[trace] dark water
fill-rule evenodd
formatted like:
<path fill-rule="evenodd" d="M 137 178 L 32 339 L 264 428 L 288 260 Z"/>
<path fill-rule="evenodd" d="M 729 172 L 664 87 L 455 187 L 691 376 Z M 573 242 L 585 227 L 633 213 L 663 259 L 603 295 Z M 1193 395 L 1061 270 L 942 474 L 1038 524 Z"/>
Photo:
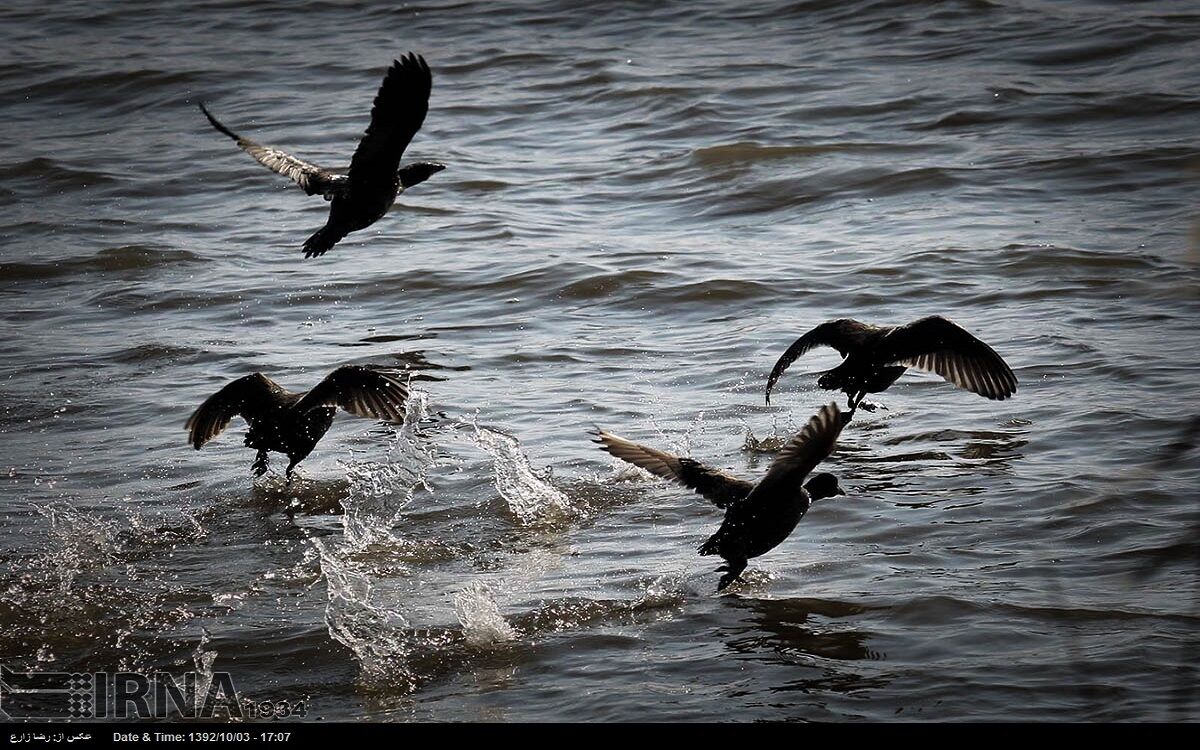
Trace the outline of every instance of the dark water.
<path fill-rule="evenodd" d="M 1182 437 L 1199 409 L 1200 11 L 1193 3 L 859 3 L 415 3 L 8 3 L 0 11 L 0 472 L 0 663 L 18 670 L 226 670 L 246 697 L 301 700 L 324 719 L 592 720 L 675 719 L 1197 719 L 1197 455 Z M 769 408 L 761 404 L 766 371 L 795 335 L 829 317 L 896 323 L 937 312 L 951 316 L 998 348 L 1022 380 L 1017 399 L 995 404 L 915 373 L 878 399 L 887 409 L 855 418 L 831 462 L 850 495 L 816 506 L 787 543 L 754 563 L 735 595 L 714 597 L 714 562 L 693 552 L 721 517 L 690 494 L 616 465 L 587 440 L 593 423 L 755 477 L 770 459 L 744 446 L 791 433 L 827 399 L 811 375 L 837 360 L 829 351 L 797 363 Z M 245 134 L 335 166 L 348 160 L 384 67 L 409 48 L 426 55 L 436 76 L 429 117 L 409 153 L 450 167 L 403 197 L 399 210 L 318 261 L 302 261 L 299 244 L 324 221 L 326 206 L 255 165 L 202 120 L 198 99 Z M 186 445 L 183 422 L 223 382 L 257 370 L 302 389 L 341 363 L 406 365 L 419 395 L 402 430 L 342 416 L 289 490 L 278 477 L 252 483 L 241 423 L 198 454 Z"/>

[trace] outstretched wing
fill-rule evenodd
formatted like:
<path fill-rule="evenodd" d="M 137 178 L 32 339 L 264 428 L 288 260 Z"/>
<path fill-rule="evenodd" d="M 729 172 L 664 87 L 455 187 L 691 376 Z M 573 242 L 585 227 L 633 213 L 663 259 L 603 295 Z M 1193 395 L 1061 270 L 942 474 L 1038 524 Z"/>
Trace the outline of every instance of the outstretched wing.
<path fill-rule="evenodd" d="M 948 319 L 938 316 L 930 316 L 893 330 L 881 341 L 880 358 L 888 363 L 899 364 L 935 373 L 955 385 L 990 399 L 1003 400 L 1013 395 L 1017 388 L 1017 378 L 1005 361 L 988 345 Z"/>
<path fill-rule="evenodd" d="M 261 144 L 237 134 L 229 129 L 213 116 L 201 102 L 199 107 L 214 128 L 234 140 L 238 146 L 260 163 L 273 171 L 290 179 L 300 186 L 309 195 L 324 195 L 329 197 L 344 190 L 348 180 L 346 175 L 335 174 L 323 168 L 297 158 L 279 149 Z"/>
<path fill-rule="evenodd" d="M 388 421 L 399 422 L 403 420 L 408 390 L 400 372 L 390 368 L 371 366 L 348 365 L 336 369 L 300 399 L 293 408 L 302 412 L 323 406 L 337 406 L 355 415 Z"/>
<path fill-rule="evenodd" d="M 770 397 L 773 387 L 792 362 L 813 348 L 824 345 L 836 349 L 844 358 L 850 353 L 858 349 L 871 334 L 878 332 L 879 328 L 851 319 L 838 319 L 821 324 L 804 334 L 791 345 L 778 360 L 769 376 L 766 388 L 766 403 L 770 404 Z"/>
<path fill-rule="evenodd" d="M 848 420 L 835 403 L 830 403 L 820 409 L 808 422 L 797 435 L 793 437 L 777 456 L 759 486 L 765 487 L 784 481 L 800 486 L 805 477 L 820 463 L 831 454 L 842 430 Z"/>
<path fill-rule="evenodd" d="M 604 431 L 598 431 L 595 441 L 610 454 L 660 477 L 677 482 L 699 493 L 719 508 L 724 508 L 748 495 L 754 487 L 753 483 L 738 479 L 718 470 L 707 467 L 689 458 L 685 458 L 634 443 Z"/>
<path fill-rule="evenodd" d="M 389 186 L 394 182 L 402 155 L 426 117 L 432 82 L 430 69 L 422 57 L 412 52 L 393 63 L 387 72 L 375 98 L 371 114 L 371 121 L 352 158 L 349 170 L 350 185 L 374 189 L 378 186 Z"/>
<path fill-rule="evenodd" d="M 231 382 L 204 401 L 188 420 L 184 428 L 189 431 L 189 441 L 197 450 L 224 431 L 234 416 L 241 416 L 251 421 L 269 401 L 272 394 L 280 390 L 279 386 L 265 376 L 255 373 Z"/>

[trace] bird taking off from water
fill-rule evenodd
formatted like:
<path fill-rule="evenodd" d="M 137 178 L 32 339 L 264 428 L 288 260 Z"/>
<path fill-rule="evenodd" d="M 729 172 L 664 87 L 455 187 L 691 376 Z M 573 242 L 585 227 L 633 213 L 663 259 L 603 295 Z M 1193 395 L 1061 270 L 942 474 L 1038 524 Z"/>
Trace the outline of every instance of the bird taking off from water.
<path fill-rule="evenodd" d="M 279 149 L 258 143 L 235 133 L 215 118 L 201 102 L 200 108 L 214 128 L 235 141 L 239 147 L 264 166 L 294 181 L 309 195 L 321 195 L 331 203 L 328 222 L 305 242 L 303 248 L 306 258 L 321 256 L 349 233 L 368 227 L 386 214 L 400 194 L 445 168 L 441 163 L 418 162 L 399 167 L 402 155 L 426 118 L 432 82 L 431 71 L 422 56 L 410 53 L 393 63 L 387 72 L 375 98 L 368 127 L 352 157 L 348 170 L 331 170 L 299 159 Z"/>
<path fill-rule="evenodd" d="M 252 468 L 257 477 L 268 471 L 268 451 L 286 454 L 290 461 L 285 473 L 290 482 L 296 464 L 308 456 L 331 426 L 337 407 L 358 416 L 394 422 L 403 421 L 408 389 L 397 370 L 382 367 L 349 365 L 337 368 L 307 393 L 290 392 L 266 376 L 256 372 L 231 382 L 204 401 L 188 420 L 185 427 L 189 432 L 189 442 L 197 450 L 224 431 L 234 416 L 240 416 L 250 425 L 243 444 L 258 452 Z"/>
<path fill-rule="evenodd" d="M 819 377 L 818 386 L 826 390 L 842 390 L 847 396 L 851 415 L 867 394 L 885 391 L 910 367 L 935 373 L 958 387 L 994 400 L 1007 399 L 1017 391 L 1017 378 L 1005 361 L 988 345 L 948 319 L 940 316 L 930 316 L 902 326 L 880 327 L 849 319 L 839 319 L 820 324 L 796 340 L 777 361 L 767 381 L 765 401 L 769 404 L 772 389 L 791 363 L 814 347 L 827 346 L 837 350 L 845 361 Z"/>
<path fill-rule="evenodd" d="M 696 491 L 726 513 L 722 526 L 698 549 L 701 555 L 719 555 L 727 562 L 717 570 L 724 573 L 718 584 L 719 592 L 738 579 L 750 559 L 764 554 L 785 541 L 815 500 L 844 494 L 835 475 L 827 473 L 816 474 L 805 484 L 805 479 L 833 450 L 848 418 L 832 403 L 820 410 L 780 452 L 758 484 L 740 479 L 687 458 L 637 444 L 603 431 L 598 432 L 596 442 L 610 454 L 660 477 L 674 481 Z"/>

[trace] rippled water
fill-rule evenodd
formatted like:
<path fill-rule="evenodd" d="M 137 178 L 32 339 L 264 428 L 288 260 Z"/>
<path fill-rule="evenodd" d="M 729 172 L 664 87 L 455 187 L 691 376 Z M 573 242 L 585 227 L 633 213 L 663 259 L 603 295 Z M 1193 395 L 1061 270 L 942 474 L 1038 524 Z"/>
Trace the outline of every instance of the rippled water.
<path fill-rule="evenodd" d="M 306 701 L 324 719 L 1196 719 L 1198 618 L 1195 419 L 1200 218 L 1200 14 L 1193 4 L 927 2 L 459 3 L 18 3 L 0 8 L 0 310 L 6 334 L 0 342 L 0 663 L 18 670 L 227 670 L 245 696 Z M 593 424 L 755 477 L 769 464 L 765 453 L 829 399 L 811 375 L 837 360 L 829 351 L 796 363 L 768 408 L 761 403 L 766 371 L 795 335 L 839 315 L 892 324 L 934 312 L 951 316 L 998 348 L 1021 378 L 1017 398 L 997 404 L 912 372 L 878 400 L 887 409 L 855 418 L 830 464 L 850 494 L 816 506 L 787 543 L 753 563 L 735 594 L 716 597 L 713 559 L 694 554 L 721 515 L 688 493 L 618 465 L 588 442 Z M 435 72 L 430 113 L 408 156 L 444 161 L 449 168 L 404 196 L 396 212 L 315 262 L 298 252 L 328 208 L 255 165 L 202 120 L 199 99 L 244 134 L 335 166 L 348 160 L 384 67 L 409 48 L 424 53 Z M 190 410 L 226 381 L 257 370 L 302 389 L 343 363 L 407 366 L 417 395 L 400 430 L 342 415 L 289 489 L 277 475 L 253 483 L 241 423 L 198 454 L 184 442 Z"/>

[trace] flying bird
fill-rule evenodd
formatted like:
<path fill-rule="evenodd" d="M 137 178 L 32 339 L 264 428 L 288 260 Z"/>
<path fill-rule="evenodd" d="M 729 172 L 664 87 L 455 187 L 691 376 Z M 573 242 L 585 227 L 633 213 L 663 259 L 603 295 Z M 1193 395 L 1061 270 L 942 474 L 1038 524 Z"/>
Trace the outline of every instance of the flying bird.
<path fill-rule="evenodd" d="M 1017 388 L 1017 378 L 1005 361 L 988 345 L 948 319 L 940 316 L 930 316 L 902 326 L 880 327 L 849 319 L 839 319 L 820 324 L 796 340 L 777 361 L 767 381 L 765 401 L 769 404 L 773 387 L 791 363 L 814 347 L 827 346 L 837 350 L 843 357 L 843 363 L 819 376 L 818 387 L 827 390 L 840 390 L 847 395 L 851 415 L 867 394 L 885 391 L 910 367 L 935 373 L 954 385 L 993 400 L 1003 400 L 1013 395 Z"/>
<path fill-rule="evenodd" d="M 717 591 L 721 591 L 739 578 L 750 559 L 764 554 L 786 540 L 814 501 L 845 493 L 832 473 L 818 473 L 804 483 L 805 478 L 831 453 L 848 418 L 833 402 L 820 410 L 776 457 L 768 471 L 757 484 L 708 467 L 694 460 L 637 444 L 600 430 L 595 440 L 608 453 L 658 476 L 689 487 L 726 512 L 722 526 L 698 549 L 701 555 L 720 555 L 726 563 L 716 570 L 726 573 L 720 578 Z"/>
<path fill-rule="evenodd" d="M 261 476 L 268 471 L 268 451 L 286 454 L 290 461 L 285 474 L 290 482 L 296 464 L 308 456 L 331 426 L 337 407 L 358 416 L 394 422 L 402 421 L 408 389 L 397 370 L 382 367 L 349 365 L 337 368 L 307 393 L 295 393 L 287 390 L 265 375 L 254 373 L 231 382 L 204 401 L 185 423 L 191 445 L 197 450 L 224 431 L 234 416 L 240 416 L 250 425 L 243 444 L 258 452 L 252 467 L 255 476 Z"/>
<path fill-rule="evenodd" d="M 402 155 L 426 117 L 432 82 L 430 69 L 422 56 L 409 52 L 389 68 L 374 100 L 370 123 L 351 160 L 348 170 L 331 170 L 299 159 L 278 148 L 261 144 L 237 134 L 216 119 L 201 102 L 199 107 L 214 128 L 232 139 L 259 163 L 295 182 L 309 195 L 321 195 L 331 203 L 329 218 L 324 226 L 307 239 L 303 247 L 306 258 L 321 256 L 349 233 L 368 227 L 386 214 L 401 193 L 446 168 L 441 163 L 418 162 L 399 167 Z"/>

